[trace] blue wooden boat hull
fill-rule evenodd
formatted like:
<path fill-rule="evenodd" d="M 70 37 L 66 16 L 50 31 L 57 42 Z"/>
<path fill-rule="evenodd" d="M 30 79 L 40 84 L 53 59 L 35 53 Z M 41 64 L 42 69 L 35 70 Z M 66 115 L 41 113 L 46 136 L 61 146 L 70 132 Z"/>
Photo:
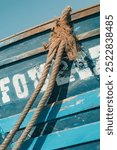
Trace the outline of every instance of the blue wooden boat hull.
<path fill-rule="evenodd" d="M 60 69 L 57 76 L 55 86 L 53 91 L 50 97 L 47 105 L 42 111 L 41 116 L 37 120 L 30 134 L 27 138 L 26 142 L 22 145 L 21 149 L 37 150 L 40 149 L 44 150 L 61 149 L 68 149 L 73 150 L 77 149 L 82 150 L 99 150 L 100 148 L 99 144 L 100 134 L 99 126 L 100 114 L 100 106 L 99 89 L 100 85 L 99 76 L 99 49 L 100 41 L 99 30 L 100 24 L 99 5 L 98 5 L 76 12 L 71 15 L 71 25 L 81 47 L 83 52 L 83 57 L 79 60 L 78 58 L 75 62 L 70 62 L 65 56 L 61 63 Z M 0 142 L 2 142 L 8 132 L 12 129 L 24 107 L 30 97 L 36 86 L 38 82 L 45 63 L 48 51 L 46 51 L 41 47 L 43 42 L 48 42 L 50 35 L 50 28 L 53 26 L 54 20 L 51 21 L 42 25 L 33 28 L 8 38 L 0 41 Z M 48 73 L 48 78 L 41 92 L 38 96 L 34 104 L 13 140 L 9 148 L 13 149 L 12 148 L 15 142 L 21 134 L 24 129 L 31 118 L 33 114 L 34 110 L 43 94 L 46 89 L 48 83 L 49 77 Z"/>

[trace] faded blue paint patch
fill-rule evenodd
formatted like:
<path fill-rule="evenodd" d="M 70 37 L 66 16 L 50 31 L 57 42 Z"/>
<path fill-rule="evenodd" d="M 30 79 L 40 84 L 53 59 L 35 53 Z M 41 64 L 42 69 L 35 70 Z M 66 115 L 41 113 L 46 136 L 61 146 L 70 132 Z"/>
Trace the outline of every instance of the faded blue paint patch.
<path fill-rule="evenodd" d="M 100 150 L 100 141 L 98 140 L 96 141 L 90 142 L 82 144 L 69 147 L 61 149 L 64 150 Z"/>
<path fill-rule="evenodd" d="M 28 140 L 25 142 L 24 143 L 21 148 L 22 149 L 26 150 L 28 147 L 28 150 L 33 150 L 31 149 L 39 150 L 37 149 L 48 150 L 57 149 L 74 145 L 78 144 L 82 144 L 91 141 L 99 140 L 100 136 L 99 122 L 94 122 L 96 123 L 93 123 L 79 127 L 58 132 L 57 132 L 40 137 Z M 94 132 L 91 132 L 92 131 Z M 55 144 L 52 144 L 53 143 Z"/>
<path fill-rule="evenodd" d="M 70 62 L 68 59 L 64 58 L 63 59 L 58 76 L 56 81 L 55 86 L 49 100 L 49 103 L 67 98 L 68 97 L 73 96 L 80 93 L 92 90 L 99 87 L 99 79 L 98 81 L 93 71 L 94 67 L 95 69 L 96 61 L 89 58 L 89 48 L 94 46 L 99 45 L 99 37 L 95 37 L 97 38 L 91 38 L 80 43 L 84 52 L 85 52 L 87 57 L 83 61 L 82 59 L 83 64 L 80 68 L 79 63 L 78 61 Z M 30 77 L 28 73 L 28 71 L 34 68 L 38 68 L 43 64 L 46 62 L 47 53 L 35 56 L 34 56 L 24 60 L 8 65 L 5 67 L 1 68 L 0 73 L 0 81 L 4 78 L 8 77 L 10 82 L 6 85 L 9 89 L 9 91 L 7 91 L 7 93 L 10 99 L 10 101 L 6 103 L 3 103 L 2 98 L 2 92 L 0 92 L 0 114 L 1 114 L 0 118 L 6 117 L 11 115 L 16 114 L 21 112 L 25 105 L 35 88 L 34 87 L 34 82 Z M 18 74 L 22 74 L 25 78 L 28 90 L 28 94 L 27 97 L 19 98 L 17 97 L 14 85 L 13 84 L 13 77 Z M 37 98 L 36 102 L 33 106 L 33 109 L 37 104 L 43 94 L 43 91 Z M 89 74 L 85 79 L 83 74 L 81 77 L 82 72 L 86 74 L 85 69 L 87 72 L 87 68 Z M 16 68 L 18 69 L 13 69 Z M 83 80 L 82 78 L 83 75 Z M 15 108 L 17 109 L 12 109 Z"/>
<path fill-rule="evenodd" d="M 52 120 L 54 120 L 70 115 L 77 113 L 78 113 L 92 109 L 99 107 L 100 104 L 99 89 L 95 89 L 97 90 L 90 91 L 76 96 L 70 100 L 69 100 L 65 102 L 64 101 L 58 104 L 55 104 L 50 107 L 47 107 L 42 110 L 42 112 L 36 122 L 36 124 L 39 124 L 44 122 L 48 122 Z M 10 131 L 13 127 L 18 119 L 20 115 L 20 114 L 19 114 L 13 116 L 2 119 L 0 119 L 0 125 L 3 130 L 5 133 Z M 31 118 L 34 112 L 34 110 L 29 112 L 26 118 L 22 124 L 20 128 L 25 128 Z"/>
<path fill-rule="evenodd" d="M 46 31 L 46 32 L 39 33 L 30 37 L 24 39 L 11 44 L 7 46 L 3 47 L 0 48 L 0 60 L 5 60 L 3 59 L 9 58 L 13 56 L 15 56 L 28 51 L 34 49 L 41 47 L 43 42 L 48 42 L 48 40 L 50 36 L 50 31 Z M 72 23 L 74 34 L 80 34 L 100 27 L 99 20 L 99 14 L 94 14 L 96 15 L 92 15 L 88 17 L 81 19 L 79 19 L 79 20 Z M 5 52 L 6 50 L 7 52 L 7 53 Z"/>
<path fill-rule="evenodd" d="M 73 22 L 73 26 L 72 24 L 73 28 L 73 33 L 76 35 L 78 35 L 82 33 L 87 32 L 100 27 L 100 18 L 99 13 L 95 14 L 89 16 L 84 19 L 78 19 L 77 22 L 76 20 L 74 24 Z"/>
<path fill-rule="evenodd" d="M 5 134 L 2 128 L 1 127 L 1 123 L 0 126 L 0 145 L 2 143 L 4 138 L 5 138 Z"/>

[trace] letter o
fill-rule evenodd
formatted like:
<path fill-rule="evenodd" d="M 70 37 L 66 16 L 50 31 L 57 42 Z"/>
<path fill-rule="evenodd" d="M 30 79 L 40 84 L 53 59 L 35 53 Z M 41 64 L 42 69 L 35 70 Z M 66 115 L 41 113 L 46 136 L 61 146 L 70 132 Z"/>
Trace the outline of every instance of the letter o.
<path fill-rule="evenodd" d="M 26 80 L 24 74 L 16 74 L 18 75 L 14 75 L 13 79 L 13 83 L 16 93 L 17 97 L 21 99 L 24 98 L 26 98 L 28 95 L 29 94 L 28 89 L 26 82 Z"/>

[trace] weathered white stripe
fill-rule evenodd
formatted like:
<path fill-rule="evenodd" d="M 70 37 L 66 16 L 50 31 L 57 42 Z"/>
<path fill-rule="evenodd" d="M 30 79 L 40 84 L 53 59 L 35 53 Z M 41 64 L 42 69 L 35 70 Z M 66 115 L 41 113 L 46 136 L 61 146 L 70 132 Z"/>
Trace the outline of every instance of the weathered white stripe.
<path fill-rule="evenodd" d="M 100 54 L 100 45 L 97 45 L 97 46 L 89 48 L 89 52 L 92 59 L 98 58 Z"/>

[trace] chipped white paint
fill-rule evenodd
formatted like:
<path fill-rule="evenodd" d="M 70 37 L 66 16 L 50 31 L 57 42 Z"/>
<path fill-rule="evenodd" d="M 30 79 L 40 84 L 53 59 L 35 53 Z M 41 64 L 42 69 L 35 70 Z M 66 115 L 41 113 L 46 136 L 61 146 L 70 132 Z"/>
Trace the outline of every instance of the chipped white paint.
<path fill-rule="evenodd" d="M 9 82 L 10 84 L 10 81 L 8 77 L 1 79 L 0 82 L 0 89 L 2 93 L 1 92 L 2 96 L 2 99 L 3 103 L 6 103 L 10 101 L 10 98 L 8 94 L 9 89 L 8 84 Z"/>
<path fill-rule="evenodd" d="M 26 82 L 26 78 L 25 78 L 24 74 L 17 74 L 13 76 L 13 85 L 14 85 L 17 97 L 21 99 L 24 98 L 26 98 L 28 95 L 29 94 L 28 89 Z"/>
<path fill-rule="evenodd" d="M 60 77 L 59 74 L 56 79 L 57 84 L 58 86 L 66 84 L 70 82 L 74 82 L 76 80 L 74 75 L 72 73 L 69 78 L 69 75 L 68 77 L 62 76 L 64 77 Z"/>
<path fill-rule="evenodd" d="M 76 103 L 76 105 L 82 104 L 84 101 L 85 100 L 78 100 Z"/>
<path fill-rule="evenodd" d="M 74 32 L 77 32 L 79 29 L 80 31 L 80 28 L 82 27 L 78 26 L 74 28 Z"/>
<path fill-rule="evenodd" d="M 2 101 L 2 103 L 6 103 L 11 101 L 12 97 L 9 93 L 10 93 L 10 88 L 13 87 L 13 89 L 11 89 L 13 95 L 17 96 L 16 99 L 23 99 L 29 97 L 30 87 L 31 85 L 33 90 L 34 87 L 34 89 L 36 88 L 42 74 L 44 67 L 45 63 L 38 65 L 28 70 L 27 71 L 27 72 L 20 74 L 14 74 L 13 76 L 2 78 L 4 79 L 0 79 L 0 101 Z M 90 68 L 88 68 L 81 70 L 77 67 L 72 68 L 70 72 L 69 71 L 69 67 L 67 62 L 66 61 L 62 61 L 62 67 L 61 69 L 58 73 L 56 80 L 56 82 L 58 86 L 73 82 L 74 82 L 77 80 L 84 80 L 93 76 L 92 72 L 91 72 Z M 41 91 L 41 92 L 45 91 L 48 85 L 50 75 L 48 74 L 47 78 L 43 87 Z M 97 73 L 95 74 L 99 74 L 99 62 L 97 58 L 97 60 L 95 70 L 93 70 Z M 97 57 L 97 55 L 92 55 L 93 58 Z M 93 51 L 91 50 L 90 50 L 91 52 Z M 29 84 L 33 83 L 32 84 L 32 85 Z"/>
<path fill-rule="evenodd" d="M 37 70 L 35 69 L 37 68 L 33 68 L 29 70 L 28 73 L 29 76 L 34 83 L 34 84 L 35 89 L 39 81 L 39 74 Z"/>
<path fill-rule="evenodd" d="M 34 88 L 36 88 L 38 84 L 39 80 L 41 77 L 44 67 L 45 63 L 43 64 L 42 64 L 39 66 L 37 66 L 33 68 L 28 71 L 27 72 L 29 76 L 34 83 Z M 49 73 L 48 75 L 44 85 L 41 90 L 41 92 L 45 91 L 49 82 Z"/>
<path fill-rule="evenodd" d="M 94 76 L 93 75 L 91 71 L 90 68 L 87 68 L 83 70 L 79 70 L 79 76 L 81 80 L 82 80 L 92 77 L 90 76 Z"/>
<path fill-rule="evenodd" d="M 94 69 L 95 74 L 98 75 L 100 74 L 100 60 L 98 58 L 96 61 L 96 65 Z"/>
<path fill-rule="evenodd" d="M 100 45 L 97 45 L 97 46 L 89 48 L 89 52 L 92 59 L 98 58 L 100 54 Z"/>
<path fill-rule="evenodd" d="M 62 68 L 58 73 L 56 80 L 58 86 L 66 84 L 70 82 L 74 82 L 76 80 L 74 75 L 76 72 L 77 71 L 74 72 L 75 69 L 71 69 L 71 73 L 69 74 L 66 73 L 69 67 L 66 61 L 63 60 L 61 63 L 63 66 Z"/>
<path fill-rule="evenodd" d="M 29 96 L 29 89 L 27 81 L 26 75 L 27 74 L 29 77 L 31 81 L 33 81 L 32 87 L 36 88 L 40 78 L 43 70 L 44 68 L 44 64 L 42 64 L 40 65 L 35 67 L 30 69 L 30 70 L 27 71 L 26 74 L 21 74 L 17 74 L 13 75 L 12 79 L 10 81 L 9 77 L 6 77 L 2 79 L 0 79 L 0 95 L 2 102 L 3 103 L 7 103 L 11 101 L 11 99 L 9 93 L 10 89 L 9 86 L 10 84 L 13 85 L 12 93 L 14 93 L 15 90 L 15 95 L 16 95 L 18 99 L 23 99 Z M 47 87 L 49 80 L 49 73 L 47 77 L 47 78 L 43 87 L 42 86 L 41 92 L 45 91 Z M 28 82 L 30 82 L 29 80 L 28 78 Z"/>

